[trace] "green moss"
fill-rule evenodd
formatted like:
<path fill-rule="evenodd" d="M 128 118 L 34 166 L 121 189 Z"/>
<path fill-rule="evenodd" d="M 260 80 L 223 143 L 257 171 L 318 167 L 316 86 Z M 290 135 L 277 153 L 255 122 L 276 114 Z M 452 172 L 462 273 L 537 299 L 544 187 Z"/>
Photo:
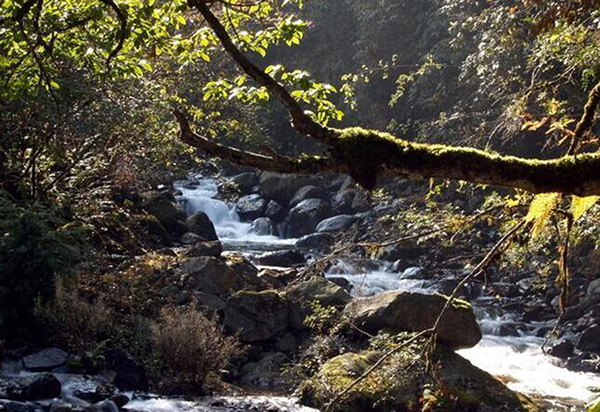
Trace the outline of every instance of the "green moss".
<path fill-rule="evenodd" d="M 388 171 L 395 175 L 405 175 L 409 178 L 434 177 L 468 180 L 474 182 L 514 187 L 536 192 L 545 191 L 561 191 L 581 195 L 600 192 L 600 182 L 594 181 L 590 182 L 588 177 L 600 175 L 600 153 L 590 153 L 549 160 L 528 159 L 511 156 L 465 147 L 456 147 L 438 144 L 415 143 L 397 138 L 387 133 L 356 127 L 336 130 L 338 139 L 332 150 L 333 157 L 346 164 L 352 177 L 367 190 L 373 189 L 379 175 Z"/>

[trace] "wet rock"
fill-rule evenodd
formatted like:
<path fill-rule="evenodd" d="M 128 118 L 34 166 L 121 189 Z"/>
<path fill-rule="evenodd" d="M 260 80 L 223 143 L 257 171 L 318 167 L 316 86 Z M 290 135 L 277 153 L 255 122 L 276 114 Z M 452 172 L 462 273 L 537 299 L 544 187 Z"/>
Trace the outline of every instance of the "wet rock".
<path fill-rule="evenodd" d="M 252 234 L 263 236 L 272 235 L 274 232 L 273 224 L 270 219 L 271 218 L 265 217 L 260 217 L 255 219 L 252 224 L 249 230 Z"/>
<path fill-rule="evenodd" d="M 600 366 L 599 361 L 597 357 L 593 356 L 589 353 L 584 352 L 576 355 L 569 358 L 567 362 L 567 369 L 574 371 L 581 372 L 600 373 Z"/>
<path fill-rule="evenodd" d="M 334 241 L 334 237 L 329 234 L 325 233 L 315 233 L 306 235 L 297 240 L 295 244 L 296 247 L 302 248 L 310 250 L 321 251 L 325 252 L 329 251 Z"/>
<path fill-rule="evenodd" d="M 289 267 L 295 265 L 306 263 L 306 259 L 303 253 L 295 250 L 279 250 L 281 251 L 266 252 L 256 258 L 257 263 L 261 265 L 283 267 Z"/>
<path fill-rule="evenodd" d="M 351 214 L 365 212 L 371 209 L 371 205 L 366 192 L 362 190 L 349 188 L 351 189 L 342 190 L 335 195 L 333 199 L 334 205 L 343 213 Z"/>
<path fill-rule="evenodd" d="M 587 295 L 600 295 L 600 279 L 597 279 L 590 282 L 587 289 Z"/>
<path fill-rule="evenodd" d="M 584 351 L 600 352 L 600 325 L 595 325 L 586 329 L 580 336 L 577 342 L 577 349 Z"/>
<path fill-rule="evenodd" d="M 321 233 L 326 232 L 336 232 L 347 229 L 355 223 L 357 219 L 354 215 L 339 215 L 324 220 L 319 223 L 316 227 L 316 231 Z"/>
<path fill-rule="evenodd" d="M 352 285 L 346 278 L 342 277 L 330 277 L 329 280 L 349 292 L 351 291 L 353 286 Z"/>
<path fill-rule="evenodd" d="M 278 272 L 274 270 L 270 269 L 262 269 L 258 274 L 259 278 L 273 289 L 278 289 L 283 288 L 284 284 L 280 278 L 279 280 Z"/>
<path fill-rule="evenodd" d="M 187 232 L 182 235 L 180 239 L 180 242 L 185 245 L 193 245 L 197 243 L 203 242 L 205 239 L 201 236 L 191 232 Z"/>
<path fill-rule="evenodd" d="M 398 260 L 412 260 L 416 259 L 421 256 L 424 252 L 423 248 L 419 246 L 415 243 L 409 242 L 405 242 L 385 247 L 379 249 L 375 258 L 392 262 Z"/>
<path fill-rule="evenodd" d="M 112 348 L 108 348 L 104 351 L 105 365 L 107 369 L 115 372 L 114 383 L 120 391 L 132 391 L 137 390 L 144 391 L 148 391 L 148 382 L 144 368 L 131 357 L 128 353 L 121 349 L 116 347 Z"/>
<path fill-rule="evenodd" d="M 423 359 L 415 359 L 414 353 L 407 349 L 402 349 L 388 357 L 361 382 L 339 399 L 335 396 L 344 390 L 357 378 L 373 367 L 383 357 L 383 352 L 375 351 L 368 351 L 357 353 L 346 353 L 328 360 L 321 368 L 317 375 L 303 383 L 299 389 L 301 403 L 318 408 L 324 408 L 327 404 L 332 412 L 355 412 L 372 411 L 377 412 L 422 410 L 415 405 L 436 405 L 432 410 L 438 410 L 459 411 L 503 411 L 538 412 L 542 411 L 526 398 L 513 392 L 489 374 L 474 366 L 469 361 L 454 353 L 440 348 L 431 355 L 432 361 L 436 363 L 434 378 L 428 370 Z M 423 348 L 423 343 L 419 342 L 419 347 Z M 415 353 L 420 353 L 422 349 L 417 349 Z M 331 399 L 337 400 L 332 405 Z"/>
<path fill-rule="evenodd" d="M 49 371 L 65 364 L 69 357 L 68 353 L 58 348 L 48 348 L 24 357 L 22 361 L 24 368 L 30 371 L 35 372 Z"/>
<path fill-rule="evenodd" d="M 184 211 L 176 205 L 174 197 L 169 192 L 161 192 L 151 195 L 142 205 L 142 209 L 148 213 L 156 217 L 168 232 L 179 235 L 183 234 L 186 230 L 185 226 L 181 221 L 184 217 Z"/>
<path fill-rule="evenodd" d="M 236 204 L 235 209 L 239 216 L 241 220 L 246 221 L 251 221 L 259 217 L 263 216 L 267 205 L 267 201 L 258 194 L 252 194 L 241 197 Z"/>
<path fill-rule="evenodd" d="M 402 276 L 401 274 L 400 279 L 407 280 L 416 280 L 425 279 L 427 278 L 426 274 L 421 267 L 408 267 L 402 271 Z"/>
<path fill-rule="evenodd" d="M 227 300 L 224 312 L 224 318 L 223 323 L 226 329 L 231 333 L 237 333 L 242 342 L 254 342 L 272 339 L 281 334 L 286 330 L 288 325 L 289 303 L 276 292 L 271 290 L 261 292 L 241 291 L 234 294 Z"/>
<path fill-rule="evenodd" d="M 224 295 L 234 291 L 241 290 L 244 286 L 242 279 L 222 260 L 214 257 L 198 257 L 188 259 L 181 267 L 182 278 L 187 285 L 195 290 L 211 294 Z"/>
<path fill-rule="evenodd" d="M 215 295 L 208 294 L 208 293 L 199 292 L 196 294 L 197 304 L 197 308 L 202 311 L 209 312 L 219 312 L 225 309 L 226 305 L 225 301 Z"/>
<path fill-rule="evenodd" d="M 101 401 L 105 400 L 109 398 L 115 394 L 116 390 L 112 385 L 105 385 L 97 385 L 93 390 L 75 390 L 74 395 L 78 398 L 90 403 L 97 403 Z"/>
<path fill-rule="evenodd" d="M 556 344 L 549 350 L 549 354 L 558 358 L 562 359 L 566 359 L 572 356 L 574 352 L 574 346 L 572 342 L 565 340 Z"/>
<path fill-rule="evenodd" d="M 197 257 L 208 256 L 219 257 L 223 250 L 221 242 L 217 241 L 204 241 L 195 244 L 192 246 L 186 249 L 183 255 L 188 258 Z"/>
<path fill-rule="evenodd" d="M 329 199 L 329 194 L 326 190 L 321 187 L 317 186 L 310 185 L 301 188 L 295 193 L 292 199 L 289 204 L 292 208 L 301 202 L 307 199 Z"/>
<path fill-rule="evenodd" d="M 117 394 L 110 397 L 110 400 L 116 404 L 118 408 L 121 408 L 127 404 L 130 400 L 128 396 L 123 394 Z"/>
<path fill-rule="evenodd" d="M 266 197 L 270 198 L 283 205 L 287 205 L 297 191 L 304 186 L 317 184 L 318 180 L 319 179 L 303 175 L 296 175 L 282 174 L 270 172 L 263 172 L 260 177 L 260 186 Z"/>
<path fill-rule="evenodd" d="M 0 411 L 3 412 L 41 412 L 42 410 L 41 408 L 37 408 L 32 405 L 25 403 L 16 402 L 0 400 Z"/>
<path fill-rule="evenodd" d="M 243 366 L 241 372 L 241 381 L 245 384 L 264 388 L 276 386 L 281 379 L 281 374 L 280 370 L 283 364 L 287 362 L 288 358 L 285 354 L 278 352 L 274 353 L 267 353 L 257 362 L 252 362 Z"/>
<path fill-rule="evenodd" d="M 3 394 L 7 399 L 19 401 L 33 401 L 47 399 L 52 399 L 60 396 L 62 388 L 61 384 L 55 376 L 49 373 L 44 373 L 36 375 L 30 376 L 20 380 L 6 383 L 2 389 Z"/>
<path fill-rule="evenodd" d="M 119 408 L 118 407 L 113 401 L 109 400 L 105 400 L 100 402 L 99 402 L 87 408 L 87 412 L 119 412 Z"/>
<path fill-rule="evenodd" d="M 268 202 L 264 213 L 266 217 L 269 217 L 273 222 L 277 223 L 282 222 L 285 218 L 287 214 L 287 210 L 283 208 L 280 204 L 272 200 Z"/>
<path fill-rule="evenodd" d="M 374 334 L 383 329 L 402 331 L 421 331 L 432 327 L 447 301 L 447 297 L 438 294 L 428 295 L 404 291 L 393 291 L 370 297 L 353 299 L 344 309 L 343 315 L 360 328 L 370 333 Z M 454 350 L 471 347 L 478 343 L 482 336 L 471 305 L 464 301 L 454 300 L 443 317 L 438 327 L 438 338 L 441 343 Z"/>
<path fill-rule="evenodd" d="M 259 179 L 256 173 L 250 172 L 245 172 L 234 176 L 231 178 L 232 182 L 236 184 L 240 190 L 242 194 L 248 194 L 252 192 L 253 188 L 259 185 Z"/>
<path fill-rule="evenodd" d="M 185 222 L 187 229 L 191 232 L 196 234 L 209 241 L 217 241 L 218 239 L 214 225 L 206 213 L 202 212 L 197 212 L 187 218 Z"/>
<path fill-rule="evenodd" d="M 289 289 L 286 293 L 286 297 L 291 301 L 295 302 L 300 305 L 308 306 L 312 302 L 316 300 L 324 306 L 344 306 L 353 299 L 346 290 L 333 282 L 322 277 L 314 277 L 309 280 L 302 282 Z"/>
<path fill-rule="evenodd" d="M 295 206 L 290 212 L 288 218 L 288 231 L 287 235 L 290 237 L 300 237 L 308 234 L 313 233 L 318 223 L 334 215 L 335 213 L 329 201 L 322 199 L 306 199 Z"/>
<path fill-rule="evenodd" d="M 261 290 L 268 289 L 268 285 L 263 280 L 258 277 L 258 269 L 249 260 L 242 256 L 238 255 L 231 255 L 226 257 L 226 264 L 236 275 L 242 279 L 245 289 L 254 290 Z"/>

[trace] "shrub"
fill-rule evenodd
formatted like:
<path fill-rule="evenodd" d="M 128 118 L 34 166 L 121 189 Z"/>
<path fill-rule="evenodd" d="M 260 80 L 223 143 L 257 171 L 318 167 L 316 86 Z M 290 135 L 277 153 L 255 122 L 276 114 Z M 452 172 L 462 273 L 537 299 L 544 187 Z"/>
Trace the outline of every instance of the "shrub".
<path fill-rule="evenodd" d="M 181 308 L 166 307 L 161 310 L 159 319 L 151 324 L 152 338 L 155 348 L 170 368 L 184 380 L 193 384 L 204 384 L 208 386 L 218 382 L 218 372 L 226 368 L 232 358 L 240 354 L 241 348 L 237 338 L 225 335 L 223 329 L 215 320 L 207 318 L 191 306 Z"/>
<path fill-rule="evenodd" d="M 117 331 L 113 314 L 101 299 L 93 303 L 89 303 L 80 297 L 75 288 L 65 286 L 64 282 L 58 281 L 56 285 L 55 300 L 43 304 L 39 299 L 36 303 L 34 312 L 36 316 L 52 333 L 52 342 L 75 351 L 88 351 L 93 349 L 101 342 L 114 336 Z"/>
<path fill-rule="evenodd" d="M 79 259 L 79 231 L 66 224 L 67 210 L 36 204 L 21 206 L 12 201 L 7 195 L 0 191 L 0 337 L 10 338 L 31 332 L 34 303 L 37 298 L 46 303 L 54 297 L 56 273 L 68 273 Z"/>

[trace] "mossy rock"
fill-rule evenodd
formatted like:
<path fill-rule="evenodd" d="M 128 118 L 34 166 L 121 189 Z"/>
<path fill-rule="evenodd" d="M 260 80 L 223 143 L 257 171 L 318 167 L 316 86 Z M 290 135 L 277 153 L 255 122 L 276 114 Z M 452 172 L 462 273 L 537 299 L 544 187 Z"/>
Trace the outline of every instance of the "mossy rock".
<path fill-rule="evenodd" d="M 339 399 L 335 398 L 339 394 L 380 359 L 384 352 L 372 350 L 358 353 L 347 353 L 331 359 L 324 364 L 317 375 L 303 383 L 299 391 L 302 402 L 313 407 L 324 409 L 329 406 L 329 411 L 350 412 L 371 411 L 380 412 L 429 410 L 434 411 L 511 411 L 541 411 L 529 399 L 513 392 L 489 374 L 479 369 L 460 356 L 445 349 L 438 348 L 431 357 L 433 367 L 428 369 L 424 360 L 419 358 L 424 343 L 419 343 L 403 349 L 392 355 L 347 394 Z"/>

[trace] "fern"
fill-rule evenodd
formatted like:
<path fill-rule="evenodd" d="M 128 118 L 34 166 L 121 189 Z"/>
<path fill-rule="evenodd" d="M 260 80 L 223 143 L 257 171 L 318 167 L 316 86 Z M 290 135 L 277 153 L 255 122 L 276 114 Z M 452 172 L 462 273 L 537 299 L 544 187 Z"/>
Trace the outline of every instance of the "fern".
<path fill-rule="evenodd" d="M 583 197 L 573 196 L 571 206 L 571 214 L 573 215 L 573 219 L 576 220 L 580 218 L 584 214 L 600 199 L 600 196 L 593 196 Z"/>
<path fill-rule="evenodd" d="M 558 205 L 561 198 L 561 193 L 543 193 L 535 196 L 530 205 L 528 213 L 525 218 L 527 222 L 533 222 L 532 231 L 532 238 L 536 238 L 546 226 L 551 215 Z"/>

